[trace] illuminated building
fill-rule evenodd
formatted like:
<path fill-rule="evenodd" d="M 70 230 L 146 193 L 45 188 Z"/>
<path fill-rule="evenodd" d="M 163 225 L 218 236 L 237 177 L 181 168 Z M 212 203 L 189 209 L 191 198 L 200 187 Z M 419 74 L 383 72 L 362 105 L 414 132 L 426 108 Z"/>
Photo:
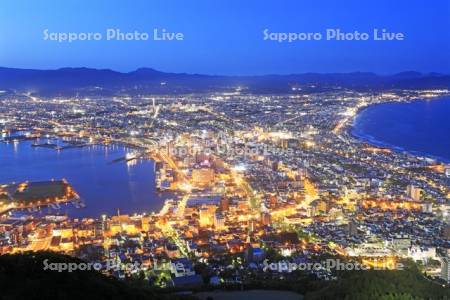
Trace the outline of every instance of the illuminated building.
<path fill-rule="evenodd" d="M 112 223 L 109 228 L 110 235 L 112 235 L 113 236 L 122 232 L 122 227 L 120 223 Z"/>
<path fill-rule="evenodd" d="M 407 193 L 408 197 L 416 201 L 420 201 L 422 193 L 422 189 L 419 188 L 414 186 L 415 185 L 408 185 L 407 188 Z"/>
<path fill-rule="evenodd" d="M 170 270 L 172 274 L 176 277 L 180 277 L 196 275 L 192 264 L 187 258 L 179 258 L 172 260 L 172 261 L 170 265 Z"/>
<path fill-rule="evenodd" d="M 208 154 L 204 153 L 198 153 L 196 156 L 196 162 L 199 164 L 208 164 L 210 157 Z"/>
<path fill-rule="evenodd" d="M 261 214 L 261 222 L 263 225 L 267 225 L 271 224 L 271 215 L 269 213 L 265 212 Z"/>
<path fill-rule="evenodd" d="M 292 148 L 297 148 L 299 145 L 299 140 L 291 138 L 287 138 L 289 139 L 281 139 L 280 141 L 280 145 L 283 149 Z"/>
<path fill-rule="evenodd" d="M 198 169 L 193 169 L 192 174 L 192 184 L 198 187 L 205 187 L 213 183 L 215 174 L 214 170 L 209 168 L 202 168 Z"/>
<path fill-rule="evenodd" d="M 60 228 L 58 229 L 54 229 L 53 231 L 53 235 L 56 236 L 61 236 L 63 238 L 69 238 L 73 237 L 73 229 L 71 228 Z"/>
<path fill-rule="evenodd" d="M 444 281 L 450 282 L 450 258 L 448 257 L 442 257 L 441 260 L 441 273 L 440 275 L 441 279 L 446 280 Z"/>
<path fill-rule="evenodd" d="M 150 217 L 146 216 L 145 216 L 141 218 L 141 227 L 143 231 L 149 231 L 151 226 L 150 225 Z"/>
<path fill-rule="evenodd" d="M 208 227 L 213 225 L 214 224 L 214 220 L 215 214 L 217 207 L 212 205 L 205 205 L 199 208 L 199 223 L 201 227 Z"/>
<path fill-rule="evenodd" d="M 220 207 L 221 211 L 228 211 L 229 209 L 230 203 L 230 199 L 227 197 L 223 197 L 222 199 L 221 197 L 220 203 Z"/>
<path fill-rule="evenodd" d="M 219 230 L 223 230 L 225 227 L 225 220 L 224 216 L 220 213 L 216 213 L 214 216 L 214 225 L 215 229 Z"/>
<path fill-rule="evenodd" d="M 74 245 L 73 238 L 62 238 L 61 240 L 60 247 L 61 251 L 68 252 L 70 252 L 74 250 Z"/>
<path fill-rule="evenodd" d="M 328 206 L 326 201 L 322 200 L 316 200 L 312 202 L 311 205 L 312 206 L 314 210 L 313 211 L 313 215 L 316 215 L 326 213 L 328 210 Z"/>
<path fill-rule="evenodd" d="M 420 203 L 412 201 L 400 200 L 375 199 L 365 199 L 361 201 L 361 204 L 363 208 L 378 208 L 384 211 L 389 210 L 394 210 L 401 209 L 412 210 L 417 211 L 422 210 L 422 206 Z"/>
<path fill-rule="evenodd" d="M 406 254 L 408 250 L 411 246 L 411 238 L 407 235 L 398 235 L 394 237 L 391 244 L 393 249 L 397 252 L 399 253 Z"/>
<path fill-rule="evenodd" d="M 271 195 L 270 198 L 269 202 L 272 207 L 276 207 L 278 203 L 278 200 L 276 195 Z"/>
<path fill-rule="evenodd" d="M 437 258 L 436 257 L 436 249 L 435 247 L 431 247 L 427 248 L 418 246 L 416 245 L 412 245 L 408 250 L 408 257 L 410 257 L 415 261 L 421 261 L 425 263 L 426 264 L 428 260 Z"/>
<path fill-rule="evenodd" d="M 432 213 L 433 204 L 430 202 L 425 202 L 423 203 L 422 204 L 422 212 L 427 213 Z"/>

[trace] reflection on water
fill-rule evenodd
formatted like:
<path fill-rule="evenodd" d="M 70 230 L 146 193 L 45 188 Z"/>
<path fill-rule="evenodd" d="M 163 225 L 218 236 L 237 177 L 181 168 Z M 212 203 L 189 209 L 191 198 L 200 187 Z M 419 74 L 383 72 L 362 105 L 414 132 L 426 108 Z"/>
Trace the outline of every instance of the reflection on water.
<path fill-rule="evenodd" d="M 32 147 L 32 141 L 23 141 L 18 143 L 0 143 L 0 183 L 8 183 L 24 181 L 39 181 L 66 178 L 78 193 L 86 205 L 86 208 L 77 209 L 71 205 L 62 205 L 60 211 L 74 217 L 80 217 L 99 216 L 103 214 L 116 214 L 119 208 L 121 213 L 150 212 L 158 212 L 166 198 L 171 198 L 170 194 L 159 195 L 155 187 L 155 165 L 153 161 L 143 159 L 111 163 L 114 160 L 134 151 L 118 145 L 104 146 L 100 145 L 78 148 L 67 149 L 59 151 L 43 147 Z M 55 143 L 56 140 L 40 139 L 38 143 Z M 48 213 L 49 208 L 42 208 L 40 213 Z M 56 143 L 62 143 L 58 139 Z"/>

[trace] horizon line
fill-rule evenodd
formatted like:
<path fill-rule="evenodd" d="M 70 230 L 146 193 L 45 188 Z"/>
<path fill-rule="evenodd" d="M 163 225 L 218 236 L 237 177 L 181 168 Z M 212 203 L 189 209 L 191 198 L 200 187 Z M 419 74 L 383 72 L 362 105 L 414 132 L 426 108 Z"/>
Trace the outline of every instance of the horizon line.
<path fill-rule="evenodd" d="M 74 69 L 72 70 L 81 69 L 101 71 L 109 71 L 122 74 L 128 74 L 142 70 L 147 70 L 157 72 L 159 73 L 174 74 L 200 75 L 205 76 L 230 77 L 253 77 L 276 76 L 281 76 L 304 75 L 310 74 L 323 75 L 330 75 L 334 74 L 338 75 L 351 74 L 368 74 L 382 77 L 386 77 L 398 75 L 408 73 L 414 73 L 419 74 L 425 76 L 450 76 L 450 73 L 434 72 L 436 71 L 425 72 L 413 70 L 409 70 L 401 71 L 390 73 L 379 73 L 371 71 L 365 71 L 357 70 L 359 71 L 339 72 L 312 72 L 310 71 L 294 73 L 267 73 L 261 74 L 243 75 L 233 74 L 233 75 L 202 73 L 177 72 L 167 71 L 163 71 L 150 67 L 139 67 L 133 70 L 129 71 L 120 71 L 110 68 L 102 68 L 79 66 L 75 67 L 67 66 L 55 68 L 50 68 L 46 69 L 40 68 L 30 68 L 14 67 L 0 66 L 0 69 L 32 70 L 35 71 L 57 71 L 67 69 Z"/>

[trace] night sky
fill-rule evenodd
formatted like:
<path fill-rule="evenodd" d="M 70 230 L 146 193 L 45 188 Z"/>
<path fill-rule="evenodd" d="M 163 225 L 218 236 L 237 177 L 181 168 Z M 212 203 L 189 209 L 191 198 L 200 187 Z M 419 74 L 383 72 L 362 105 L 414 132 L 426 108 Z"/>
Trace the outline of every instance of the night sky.
<path fill-rule="evenodd" d="M 63 67 L 82 67 L 107 68 L 122 71 L 130 71 L 140 67 L 150 67 L 163 71 L 231 75 L 304 73 L 309 72 L 340 72 L 367 71 L 386 74 L 412 70 L 424 72 L 450 73 L 450 0 L 427 1 L 423 0 L 323 1 L 304 0 L 282 1 L 207 0 L 115 1 L 56 1 L 44 0 L 36 1 L 2 0 L 0 4 L 0 66 L 24 68 L 51 69 Z M 318 32 L 324 35 L 326 30 L 339 28 L 343 32 L 367 32 L 372 37 L 366 41 L 349 41 L 321 40 L 282 42 L 264 39 L 263 30 L 267 29 L 271 32 Z M 44 29 L 50 32 L 98 32 L 103 35 L 101 40 L 62 42 L 44 39 Z M 148 41 L 125 41 L 107 40 L 105 31 L 109 28 L 118 29 L 124 32 L 136 31 L 150 33 Z M 404 41 L 373 41 L 373 29 L 404 33 Z M 153 41 L 153 31 L 155 29 L 183 33 L 183 41 Z"/>

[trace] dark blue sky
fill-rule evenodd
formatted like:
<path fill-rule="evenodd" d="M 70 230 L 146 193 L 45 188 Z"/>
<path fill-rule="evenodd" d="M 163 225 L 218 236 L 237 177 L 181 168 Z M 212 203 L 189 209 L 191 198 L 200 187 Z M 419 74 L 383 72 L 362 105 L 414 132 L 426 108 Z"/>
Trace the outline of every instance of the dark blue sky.
<path fill-rule="evenodd" d="M 216 74 L 247 74 L 370 71 L 380 73 L 393 73 L 407 70 L 430 71 L 450 73 L 450 0 L 405 0 L 333 1 L 295 0 L 289 1 L 223 0 L 97 1 L 58 1 L 42 0 L 38 1 L 2 0 L 0 4 L 0 66 L 45 69 L 69 66 L 81 66 L 129 71 L 141 67 L 152 67 L 163 71 Z M 371 32 L 376 28 L 405 33 L 405 41 L 301 41 L 281 43 L 263 40 L 263 31 L 266 27 L 271 32 L 323 32 L 329 28 L 338 28 L 346 32 Z M 184 33 L 184 40 L 176 42 L 138 41 L 80 41 L 60 43 L 53 41 L 45 41 L 43 31 L 48 28 L 50 32 L 99 32 L 103 34 L 107 28 L 117 28 L 123 31 L 151 32 L 155 28 Z"/>

